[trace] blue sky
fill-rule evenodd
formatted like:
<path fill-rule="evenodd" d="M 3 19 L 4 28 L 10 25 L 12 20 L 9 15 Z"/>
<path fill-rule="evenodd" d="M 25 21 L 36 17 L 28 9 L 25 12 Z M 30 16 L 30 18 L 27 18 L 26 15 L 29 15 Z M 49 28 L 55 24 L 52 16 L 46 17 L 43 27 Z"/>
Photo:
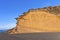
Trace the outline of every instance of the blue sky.
<path fill-rule="evenodd" d="M 2 30 L 6 29 L 10 29 L 16 26 L 16 22 L 15 18 L 19 16 L 20 15 L 22 15 L 22 13 L 28 11 L 28 9 L 37 8 L 41 8 L 49 6 L 56 6 L 60 5 L 60 0 L 0 0 L 0 30 L 4 29 Z"/>

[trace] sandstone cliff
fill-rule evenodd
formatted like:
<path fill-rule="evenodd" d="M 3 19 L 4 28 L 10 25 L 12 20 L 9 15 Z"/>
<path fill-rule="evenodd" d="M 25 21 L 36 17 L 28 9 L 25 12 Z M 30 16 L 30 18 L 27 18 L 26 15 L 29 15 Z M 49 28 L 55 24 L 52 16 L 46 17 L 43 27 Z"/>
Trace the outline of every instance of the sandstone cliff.
<path fill-rule="evenodd" d="M 60 32 L 60 6 L 55 6 L 53 7 L 46 7 L 42 8 L 32 9 L 27 12 L 23 13 L 23 15 L 22 15 L 17 18 L 16 17 L 17 23 L 16 27 L 8 31 L 8 33 L 14 34 L 17 33 L 27 33 L 40 32 Z"/>

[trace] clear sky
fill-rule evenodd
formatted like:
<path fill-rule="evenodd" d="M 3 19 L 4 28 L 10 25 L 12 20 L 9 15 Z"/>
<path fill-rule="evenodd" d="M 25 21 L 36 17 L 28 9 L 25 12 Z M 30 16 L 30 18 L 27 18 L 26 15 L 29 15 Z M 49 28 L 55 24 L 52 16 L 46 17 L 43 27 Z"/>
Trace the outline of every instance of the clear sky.
<path fill-rule="evenodd" d="M 19 16 L 20 15 L 22 15 L 22 13 L 28 11 L 28 9 L 37 8 L 41 8 L 49 6 L 56 6 L 60 5 L 60 0 L 0 0 L 0 30 L 4 29 L 8 29 L 12 28 L 16 26 L 16 24 L 15 26 L 16 22 L 15 18 Z"/>

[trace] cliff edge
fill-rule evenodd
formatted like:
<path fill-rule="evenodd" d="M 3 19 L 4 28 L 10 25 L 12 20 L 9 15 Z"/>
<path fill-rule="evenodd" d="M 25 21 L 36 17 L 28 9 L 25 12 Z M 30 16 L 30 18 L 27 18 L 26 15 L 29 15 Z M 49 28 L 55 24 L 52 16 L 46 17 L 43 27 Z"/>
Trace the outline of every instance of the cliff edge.
<path fill-rule="evenodd" d="M 28 33 L 41 32 L 60 32 L 60 6 L 55 6 L 53 7 L 49 6 L 51 7 L 46 7 L 42 8 L 32 9 L 28 10 L 28 12 L 24 12 L 23 15 L 22 15 L 17 18 L 16 17 L 17 22 L 16 27 L 8 31 L 8 33 L 12 34 L 23 33 Z"/>

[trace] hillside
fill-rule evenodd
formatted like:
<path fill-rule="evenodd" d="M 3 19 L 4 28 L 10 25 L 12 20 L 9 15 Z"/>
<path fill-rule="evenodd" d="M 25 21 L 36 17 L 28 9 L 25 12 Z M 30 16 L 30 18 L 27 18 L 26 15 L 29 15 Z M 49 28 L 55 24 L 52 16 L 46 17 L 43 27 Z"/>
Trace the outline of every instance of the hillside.
<path fill-rule="evenodd" d="M 32 9 L 28 10 L 28 12 L 24 12 L 23 15 L 22 15 L 17 18 L 16 17 L 17 22 L 16 27 L 8 31 L 8 33 L 12 34 L 25 33 L 29 33 L 42 32 L 60 32 L 60 6 L 55 6 L 53 7 L 46 7 L 42 8 Z"/>

